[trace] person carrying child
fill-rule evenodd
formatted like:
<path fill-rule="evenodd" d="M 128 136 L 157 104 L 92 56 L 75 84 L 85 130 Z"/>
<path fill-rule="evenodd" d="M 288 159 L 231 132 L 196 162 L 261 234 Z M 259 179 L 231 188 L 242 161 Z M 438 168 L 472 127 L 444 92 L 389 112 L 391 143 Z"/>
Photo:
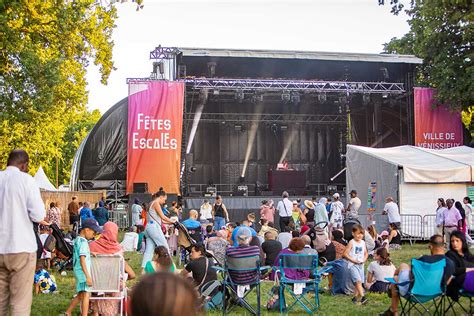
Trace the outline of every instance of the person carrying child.
<path fill-rule="evenodd" d="M 354 293 L 354 297 L 352 301 L 355 305 L 366 304 L 368 300 L 364 295 L 364 291 L 362 285 L 365 281 L 364 272 L 364 264 L 367 260 L 368 256 L 367 248 L 364 239 L 364 230 L 362 226 L 358 224 L 353 226 L 352 231 L 353 238 L 346 247 L 343 257 L 349 262 L 348 267 L 350 271 L 351 279 L 355 287 Z"/>
<path fill-rule="evenodd" d="M 77 304 L 81 303 L 81 314 L 84 316 L 88 315 L 90 292 L 92 285 L 92 280 L 90 272 L 91 265 L 90 252 L 88 241 L 93 239 L 96 233 L 102 233 L 102 230 L 94 219 L 88 218 L 83 221 L 79 236 L 74 241 L 73 264 L 73 270 L 75 278 L 77 296 L 73 298 L 66 312 L 66 316 L 70 316 Z"/>

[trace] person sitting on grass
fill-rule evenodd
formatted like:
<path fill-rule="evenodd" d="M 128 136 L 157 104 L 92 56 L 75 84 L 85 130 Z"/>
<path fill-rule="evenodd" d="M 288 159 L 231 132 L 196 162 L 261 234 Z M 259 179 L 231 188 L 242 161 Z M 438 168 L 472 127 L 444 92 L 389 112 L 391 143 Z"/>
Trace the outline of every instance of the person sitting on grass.
<path fill-rule="evenodd" d="M 444 269 L 444 274 L 443 283 L 448 284 L 451 277 L 454 273 L 455 267 L 453 263 L 449 258 L 445 257 L 444 250 L 444 239 L 441 235 L 435 234 L 430 238 L 429 247 L 431 255 L 423 255 L 418 260 L 428 263 L 435 263 L 443 259 L 446 259 L 446 265 Z M 391 305 L 389 309 L 378 315 L 383 316 L 398 316 L 398 308 L 400 297 L 404 297 L 407 295 L 411 282 L 403 285 L 391 284 L 388 294 L 391 299 Z M 395 281 L 399 283 L 405 283 L 412 280 L 411 267 L 405 263 L 401 263 L 399 268 L 395 270 L 394 277 Z"/>
<path fill-rule="evenodd" d="M 395 224 L 394 223 L 390 223 L 389 225 L 390 229 L 389 238 L 388 236 L 389 248 L 391 250 L 400 250 L 401 248 L 401 234 L 399 230 Z"/>
<path fill-rule="evenodd" d="M 261 227 L 259 233 L 258 231 L 258 236 L 263 237 L 268 232 L 272 232 L 276 237 L 278 234 L 278 230 L 272 226 L 274 225 L 270 223 L 265 219 L 261 219 L 260 222 Z"/>
<path fill-rule="evenodd" d="M 342 259 L 346 248 L 347 244 L 346 240 L 343 239 L 343 233 L 341 230 L 337 229 L 332 232 L 332 243 L 335 247 L 336 255 L 336 260 L 338 259 Z"/>
<path fill-rule="evenodd" d="M 145 266 L 144 271 L 147 274 L 158 272 L 175 272 L 175 267 L 173 263 L 169 253 L 166 247 L 162 246 L 157 246 L 154 251 L 154 256 L 152 261 L 148 261 Z"/>
<path fill-rule="evenodd" d="M 352 231 L 353 238 L 347 245 L 343 256 L 348 262 L 348 267 L 350 272 L 351 280 L 355 287 L 354 294 L 352 301 L 355 305 L 366 304 L 368 300 L 364 295 L 363 284 L 365 280 L 364 273 L 364 264 L 367 260 L 368 256 L 367 248 L 364 240 L 363 240 L 365 231 L 361 225 L 357 224 L 353 226 Z"/>
<path fill-rule="evenodd" d="M 202 286 L 208 282 L 217 280 L 216 270 L 212 268 L 213 264 L 213 261 L 206 257 L 206 252 L 205 248 L 203 244 L 195 244 L 191 246 L 191 251 L 190 258 L 191 260 L 181 272 L 181 275 L 185 277 L 191 275 L 195 285 L 198 290 L 201 290 Z"/>
<path fill-rule="evenodd" d="M 46 294 L 53 293 L 57 290 L 57 286 L 53 275 L 50 275 L 47 270 L 44 269 L 44 262 L 41 260 L 37 260 L 36 269 L 35 275 L 34 276 L 35 294 L 43 293 Z"/>
<path fill-rule="evenodd" d="M 386 248 L 378 248 L 373 255 L 375 260 L 370 263 L 368 267 L 367 282 L 366 288 L 368 288 L 369 292 L 382 293 L 386 293 L 390 285 L 391 284 L 384 279 L 387 278 L 392 278 L 396 269 L 392 263 L 390 259 L 390 254 Z"/>
<path fill-rule="evenodd" d="M 76 289 L 77 295 L 72 301 L 66 312 L 66 316 L 71 316 L 74 309 L 80 302 L 81 306 L 81 316 L 88 316 L 90 292 L 92 285 L 92 280 L 90 272 L 91 265 L 90 256 L 90 251 L 88 241 L 93 239 L 96 233 L 102 233 L 102 230 L 94 219 L 87 218 L 82 221 L 82 226 L 79 234 L 74 241 L 73 262 L 73 268 L 76 284 Z"/>

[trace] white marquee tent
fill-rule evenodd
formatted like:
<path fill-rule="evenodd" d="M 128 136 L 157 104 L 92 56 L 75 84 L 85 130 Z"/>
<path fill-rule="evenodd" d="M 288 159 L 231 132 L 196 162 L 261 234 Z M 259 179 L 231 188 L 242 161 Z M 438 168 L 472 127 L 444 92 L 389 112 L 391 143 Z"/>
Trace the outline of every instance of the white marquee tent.
<path fill-rule="evenodd" d="M 439 197 L 450 198 L 461 201 L 467 194 L 467 188 L 474 185 L 474 148 L 464 146 L 438 150 L 428 149 L 411 146 L 403 146 L 388 148 L 371 148 L 359 146 L 348 145 L 346 157 L 346 181 L 348 191 L 355 189 L 362 202 L 360 213 L 367 213 L 369 183 L 376 182 L 376 209 L 375 214 L 381 214 L 387 196 L 393 196 L 399 205 L 401 214 L 427 215 L 434 214 L 437 206 L 436 202 Z"/>
<path fill-rule="evenodd" d="M 54 185 L 50 182 L 44 171 L 42 167 L 40 166 L 38 170 L 34 176 L 34 178 L 39 188 L 48 191 L 57 191 L 57 190 Z"/>

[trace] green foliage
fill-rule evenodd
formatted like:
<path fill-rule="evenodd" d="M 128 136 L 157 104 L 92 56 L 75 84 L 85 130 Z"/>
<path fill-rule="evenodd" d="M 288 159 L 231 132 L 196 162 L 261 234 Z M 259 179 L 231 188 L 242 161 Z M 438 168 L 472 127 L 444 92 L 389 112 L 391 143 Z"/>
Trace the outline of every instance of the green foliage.
<path fill-rule="evenodd" d="M 472 79 L 474 76 L 472 43 L 474 39 L 474 30 L 472 23 L 474 16 L 473 6 L 469 0 L 453 0 L 449 1 L 441 0 L 425 1 L 417 0 L 411 2 L 411 8 L 406 11 L 409 17 L 410 32 L 401 38 L 394 38 L 383 46 L 386 53 L 414 54 L 424 60 L 423 65 L 418 68 L 417 84 L 437 88 L 437 98 L 439 102 L 448 104 L 455 110 L 465 109 L 472 105 L 474 98 L 474 88 Z"/>
<path fill-rule="evenodd" d="M 67 180 L 70 166 L 71 152 L 77 148 L 77 144 L 91 126 L 90 122 L 97 119 L 98 112 L 90 113 L 86 112 L 87 95 L 85 73 L 90 60 L 100 68 L 101 81 L 105 84 L 113 68 L 112 55 L 113 42 L 111 37 L 117 15 L 115 7 L 111 5 L 103 5 L 94 0 L 69 1 L 35 0 L 0 1 L 0 39 L 1 43 L 0 64 L 0 159 L 0 167 L 4 167 L 5 159 L 12 148 L 24 148 L 30 155 L 32 173 L 42 164 L 51 180 L 56 178 L 55 165 L 57 158 L 61 161 L 61 183 Z"/>

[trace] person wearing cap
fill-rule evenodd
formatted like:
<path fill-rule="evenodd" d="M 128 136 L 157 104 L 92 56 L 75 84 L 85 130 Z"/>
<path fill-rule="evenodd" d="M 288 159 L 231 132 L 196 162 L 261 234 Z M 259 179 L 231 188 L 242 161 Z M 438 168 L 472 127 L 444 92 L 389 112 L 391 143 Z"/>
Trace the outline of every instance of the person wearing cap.
<path fill-rule="evenodd" d="M 357 192 L 356 190 L 352 190 L 350 193 L 351 198 L 346 208 L 346 215 L 353 218 L 358 218 L 358 210 L 360 209 L 361 205 L 361 201 L 357 196 Z"/>
<path fill-rule="evenodd" d="M 76 306 L 80 303 L 81 305 L 81 311 L 82 315 L 88 315 L 90 293 L 92 285 L 92 279 L 90 273 L 91 269 L 90 250 L 88 240 L 92 240 L 96 233 L 102 233 L 102 228 L 98 225 L 97 221 L 91 218 L 88 218 L 83 220 L 80 232 L 74 241 L 73 262 L 73 270 L 75 278 L 77 296 L 72 301 L 66 312 L 66 315 L 71 315 Z"/>
<path fill-rule="evenodd" d="M 401 219 L 398 206 L 394 201 L 393 197 L 389 196 L 386 199 L 386 203 L 382 214 L 388 216 L 388 218 L 389 224 L 393 224 L 398 228 L 400 228 L 401 220 Z"/>
<path fill-rule="evenodd" d="M 342 202 L 340 201 L 340 197 L 339 193 L 334 193 L 333 196 L 334 200 L 331 204 L 330 214 L 331 214 L 330 220 L 331 230 L 334 229 L 338 229 L 343 227 L 343 214 L 344 206 Z"/>
<path fill-rule="evenodd" d="M 293 204 L 292 203 L 289 199 L 289 194 L 285 190 L 282 194 L 282 196 L 283 200 L 278 202 L 277 207 L 277 208 L 279 215 L 279 220 L 280 232 L 285 232 L 285 227 L 289 226 L 290 221 Z"/>
<path fill-rule="evenodd" d="M 140 201 L 137 197 L 136 199 L 135 197 L 133 205 L 131 206 L 132 222 L 131 227 L 135 226 L 136 225 L 140 225 L 141 223 L 140 217 L 142 210 L 142 206 L 140 205 Z"/>

